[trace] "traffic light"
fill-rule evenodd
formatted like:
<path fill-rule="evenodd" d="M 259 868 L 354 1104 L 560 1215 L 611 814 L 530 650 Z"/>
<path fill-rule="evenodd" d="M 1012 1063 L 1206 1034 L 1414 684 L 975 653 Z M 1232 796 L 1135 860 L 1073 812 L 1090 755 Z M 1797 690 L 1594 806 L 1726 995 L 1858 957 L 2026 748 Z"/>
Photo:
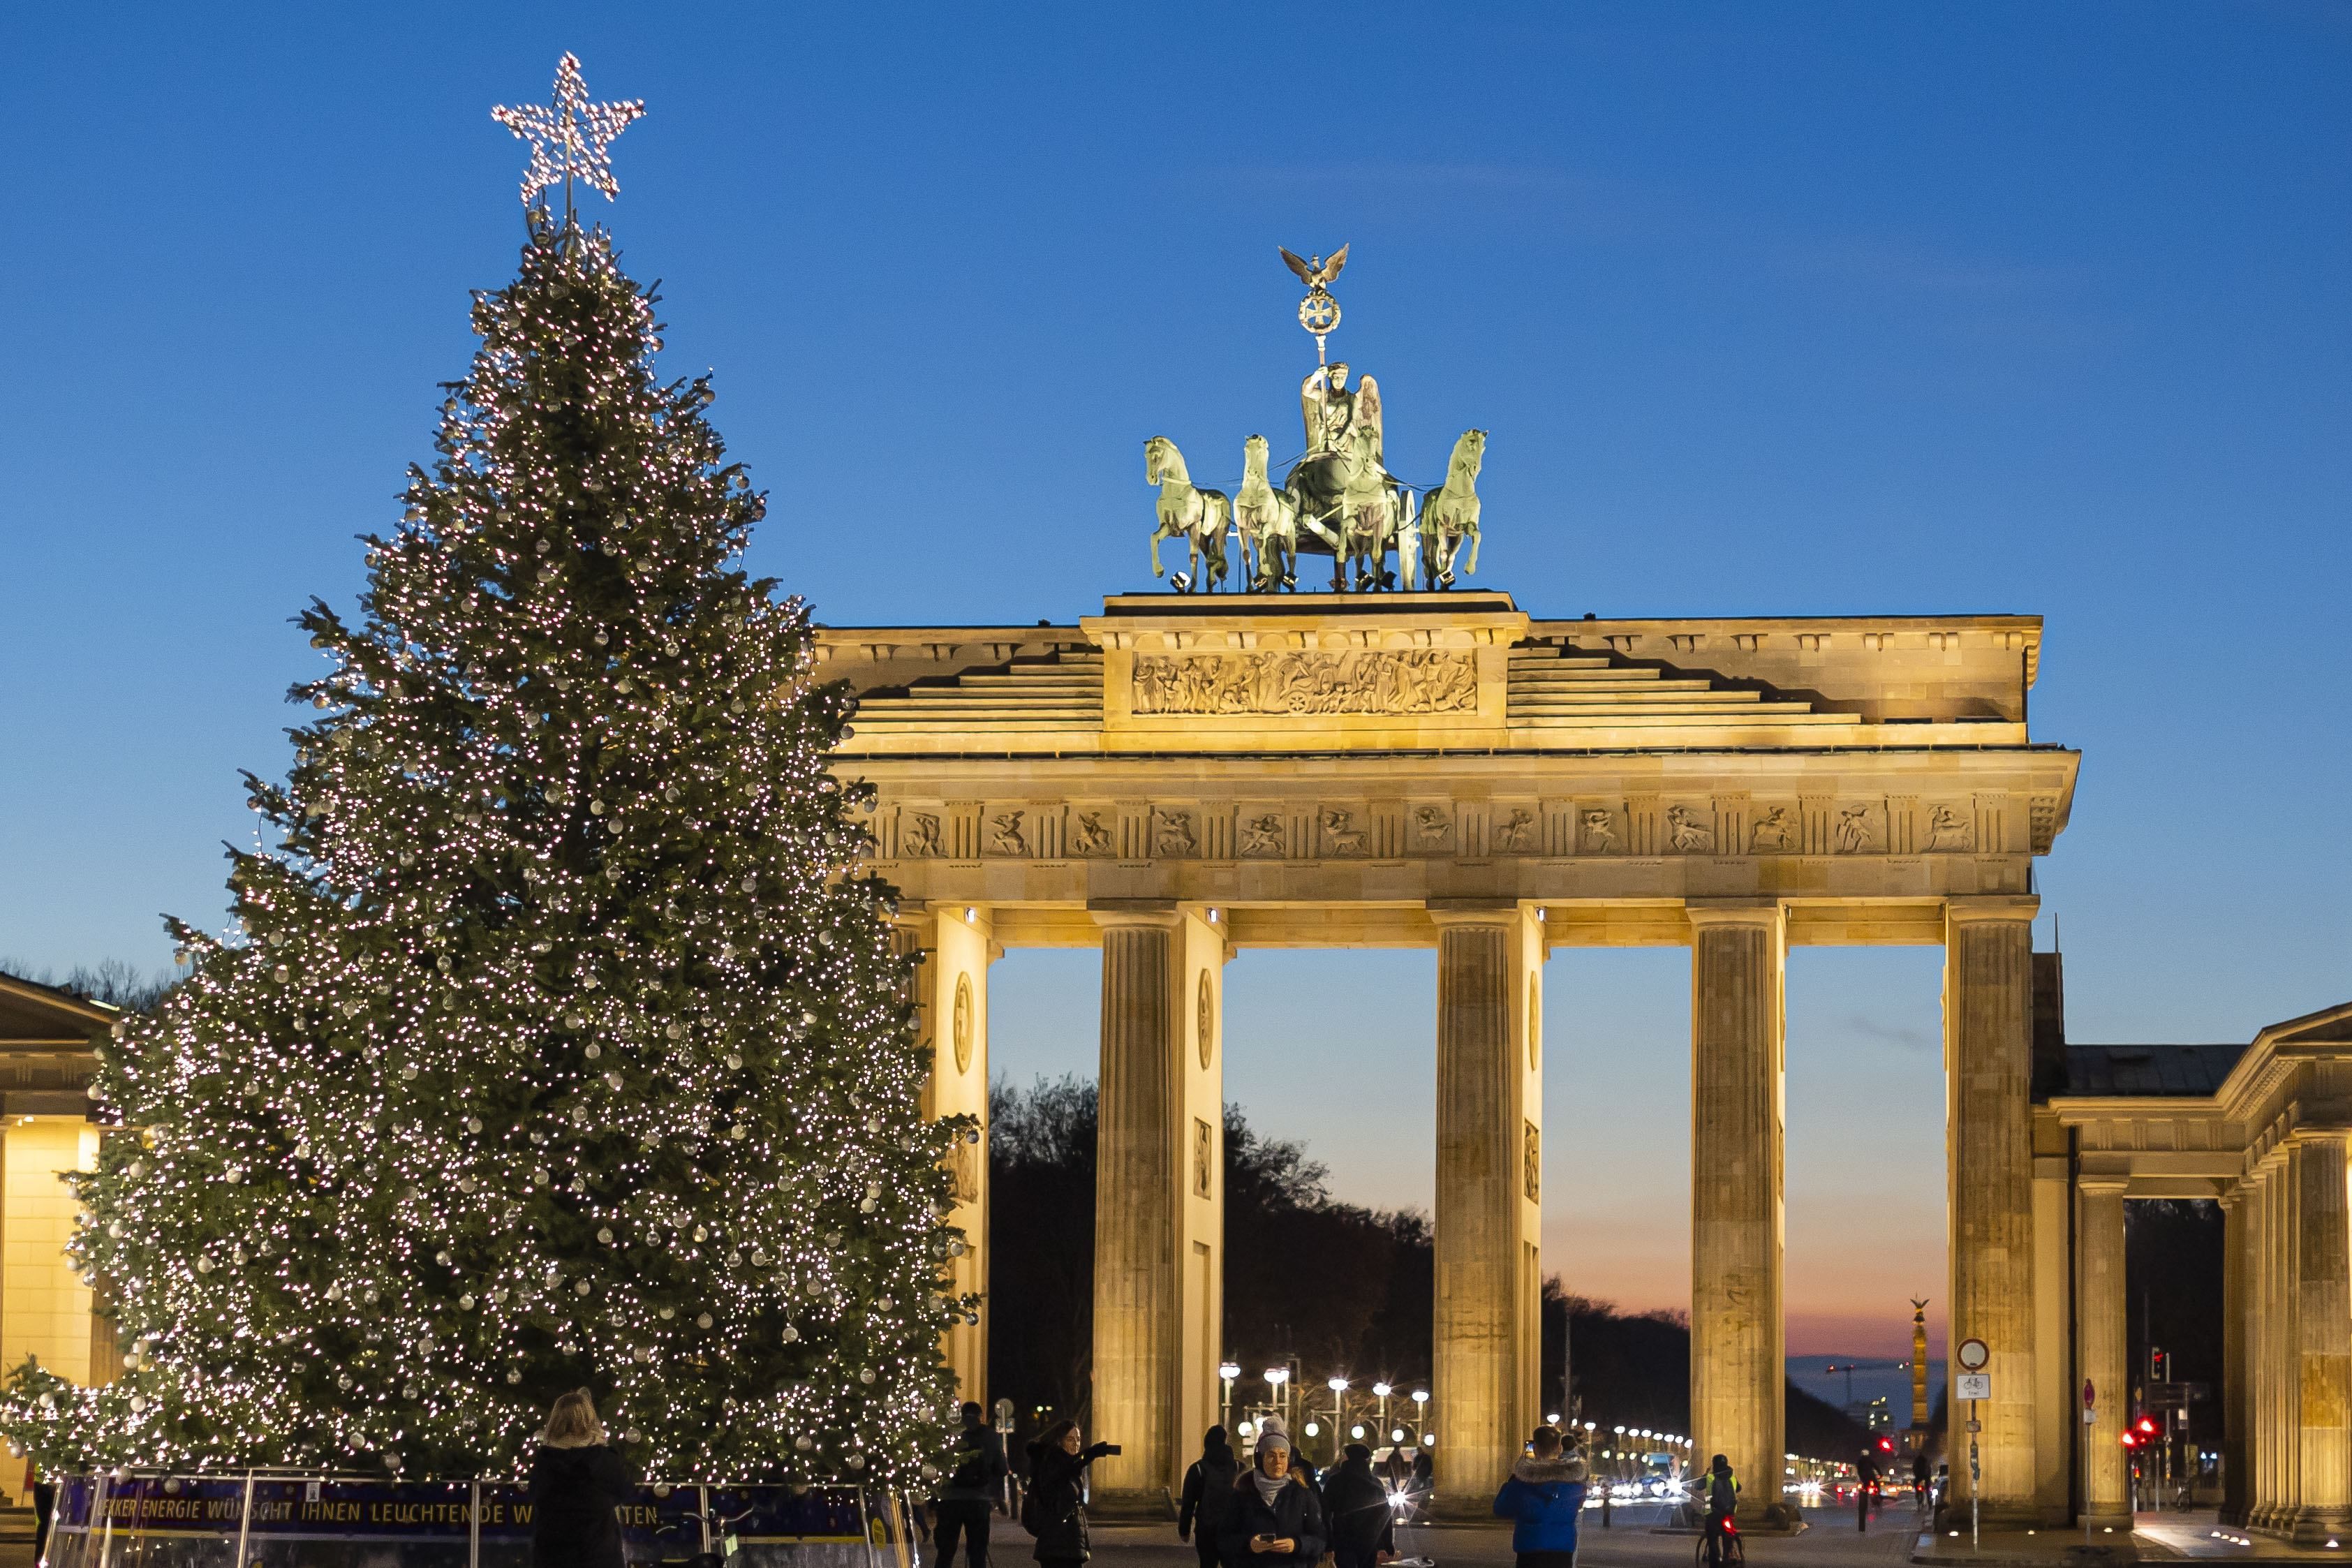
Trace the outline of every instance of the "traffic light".
<path fill-rule="evenodd" d="M 1879 1439 L 1878 1447 L 1881 1452 L 1893 1453 L 1894 1446 L 1890 1438 L 1883 1437 Z"/>
<path fill-rule="evenodd" d="M 2120 1439 L 2122 1447 L 2128 1450 L 2136 1447 L 2137 1443 L 2137 1435 L 2127 1428 L 2121 1436 Z"/>
<path fill-rule="evenodd" d="M 2136 1422 L 2136 1430 L 2143 1439 L 2152 1436 L 2158 1432 L 2156 1425 L 2150 1416 L 2144 1415 Z"/>

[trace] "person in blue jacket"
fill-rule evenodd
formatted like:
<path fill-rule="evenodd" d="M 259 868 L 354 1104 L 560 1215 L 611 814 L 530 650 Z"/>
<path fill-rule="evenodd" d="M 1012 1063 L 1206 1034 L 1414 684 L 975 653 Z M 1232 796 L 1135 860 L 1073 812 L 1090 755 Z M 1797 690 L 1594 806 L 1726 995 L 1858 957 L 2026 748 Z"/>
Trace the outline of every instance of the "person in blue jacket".
<path fill-rule="evenodd" d="M 1513 1543 L 1517 1568 L 1572 1568 L 1578 1540 L 1578 1523 L 1586 1491 L 1586 1464 L 1579 1453 L 1564 1449 L 1561 1434 L 1549 1424 L 1535 1430 L 1528 1453 L 1519 1458 L 1495 1498 L 1493 1514 L 1514 1521 Z"/>

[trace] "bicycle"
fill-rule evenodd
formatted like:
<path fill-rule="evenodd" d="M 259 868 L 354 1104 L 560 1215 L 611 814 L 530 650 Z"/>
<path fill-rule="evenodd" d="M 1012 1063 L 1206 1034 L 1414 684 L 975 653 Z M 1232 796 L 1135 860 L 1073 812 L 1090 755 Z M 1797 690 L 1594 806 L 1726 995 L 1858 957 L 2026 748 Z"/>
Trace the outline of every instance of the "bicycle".
<path fill-rule="evenodd" d="M 708 1513 L 688 1511 L 674 1523 L 657 1528 L 655 1533 L 658 1536 L 684 1531 L 689 1527 L 695 1530 L 699 1548 L 682 1557 L 657 1557 L 653 1568 L 725 1568 L 737 1554 L 737 1545 L 730 1528 L 751 1514 L 750 1509 L 733 1516 L 721 1516 L 715 1509 Z"/>
<path fill-rule="evenodd" d="M 1698 1542 L 1696 1559 L 1696 1568 L 1744 1568 L 1744 1545 L 1733 1520 L 1725 1516 L 1719 1520 L 1710 1520 L 1703 1530 Z"/>

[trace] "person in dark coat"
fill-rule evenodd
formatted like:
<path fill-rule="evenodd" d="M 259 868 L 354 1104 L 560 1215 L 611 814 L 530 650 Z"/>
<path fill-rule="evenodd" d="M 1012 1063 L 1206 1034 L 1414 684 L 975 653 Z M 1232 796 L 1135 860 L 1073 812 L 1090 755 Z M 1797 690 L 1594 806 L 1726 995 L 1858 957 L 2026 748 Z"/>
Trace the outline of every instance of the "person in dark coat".
<path fill-rule="evenodd" d="M 1587 1466 L 1574 1449 L 1564 1450 L 1560 1432 L 1548 1424 L 1535 1431 L 1528 1453 L 1517 1459 L 1493 1502 L 1494 1515 L 1514 1521 L 1513 1546 L 1517 1568 L 1572 1568 L 1578 1540 L 1578 1525 L 1586 1490 Z"/>
<path fill-rule="evenodd" d="M 965 1543 L 968 1568 L 987 1568 L 991 1511 L 997 1504 L 1007 1468 L 1003 1436 L 984 1424 L 984 1412 L 979 1403 L 966 1402 L 961 1407 L 962 1428 L 956 1441 L 954 1468 L 932 1500 L 936 1568 L 950 1568 L 959 1534 Z"/>
<path fill-rule="evenodd" d="M 1090 1537 L 1084 1508 L 1084 1479 L 1087 1469 L 1097 1458 L 1119 1452 L 1118 1447 L 1105 1442 L 1085 1447 L 1076 1422 L 1063 1419 L 1028 1447 L 1031 1462 L 1030 1491 L 1024 1506 L 1024 1522 L 1035 1537 L 1034 1559 L 1041 1563 L 1075 1563 L 1087 1562 L 1090 1555 Z"/>
<path fill-rule="evenodd" d="M 1286 1434 L 1262 1431 L 1256 1445 L 1255 1464 L 1238 1477 L 1234 1489 L 1234 1503 L 1222 1531 L 1222 1559 L 1224 1568 L 1314 1568 L 1325 1552 L 1326 1529 L 1319 1496 L 1303 1476 L 1290 1469 L 1291 1446 Z"/>
<path fill-rule="evenodd" d="M 1370 1448 L 1360 1443 L 1349 1443 L 1341 1462 L 1324 1473 L 1320 1488 L 1328 1546 L 1339 1568 L 1370 1568 L 1394 1552 L 1393 1511 L 1390 1489 L 1373 1470 Z"/>
<path fill-rule="evenodd" d="M 551 1408 L 534 1456 L 529 1490 L 532 1510 L 532 1568 L 625 1568 L 624 1547 L 615 1508 L 632 1498 L 639 1486 L 639 1475 L 610 1444 L 588 1390 L 581 1388 L 560 1396 Z"/>
<path fill-rule="evenodd" d="M 1222 1528 L 1234 1502 L 1234 1487 L 1240 1474 L 1240 1462 L 1229 1444 L 1224 1426 L 1215 1425 L 1204 1434 L 1202 1456 L 1187 1469 L 1180 1501 L 1179 1539 L 1193 1542 L 1201 1568 L 1215 1568 L 1220 1560 Z"/>

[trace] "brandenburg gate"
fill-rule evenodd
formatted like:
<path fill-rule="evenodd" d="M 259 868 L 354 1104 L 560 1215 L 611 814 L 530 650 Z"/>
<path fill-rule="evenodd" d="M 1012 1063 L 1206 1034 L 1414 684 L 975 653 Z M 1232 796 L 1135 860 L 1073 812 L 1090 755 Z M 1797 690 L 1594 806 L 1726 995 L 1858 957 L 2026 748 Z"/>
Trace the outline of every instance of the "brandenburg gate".
<path fill-rule="evenodd" d="M 989 963 L 1009 947 L 1098 947 L 1102 953 L 1100 1107 L 1091 1427 L 1125 1449 L 1096 1468 L 1099 1504 L 1157 1502 L 1217 1413 L 1222 1337 L 1222 966 L 1243 948 L 1375 947 L 1435 951 L 1436 1285 L 1432 1415 L 1440 1497 L 1481 1510 L 1538 1416 L 1543 965 L 1555 946 L 1682 945 L 1693 949 L 1692 1433 L 1700 1451 L 1728 1454 L 1759 1507 L 1778 1495 L 1783 1447 L 1784 958 L 1791 943 L 1943 945 L 1952 1333 L 1987 1342 L 1994 1397 L 1981 1407 L 1981 1496 L 1990 1518 L 2064 1511 L 2074 1437 L 2062 1426 L 2072 1373 L 2068 1163 L 2038 1158 L 2032 1088 L 2033 864 L 2066 824 L 2080 756 L 2028 733 L 2042 622 L 2027 616 L 1647 620 L 1538 620 L 1499 592 L 1118 595 L 1073 626 L 821 628 L 824 669 L 861 694 L 837 770 L 875 783 L 877 869 L 902 890 L 905 939 L 924 952 L 922 1012 L 936 1051 L 931 1110 L 986 1117 Z M 965 1287 L 986 1287 L 985 1150 L 966 1150 L 956 1173 Z M 966 1392 L 984 1388 L 986 1307 L 949 1347 Z"/>

